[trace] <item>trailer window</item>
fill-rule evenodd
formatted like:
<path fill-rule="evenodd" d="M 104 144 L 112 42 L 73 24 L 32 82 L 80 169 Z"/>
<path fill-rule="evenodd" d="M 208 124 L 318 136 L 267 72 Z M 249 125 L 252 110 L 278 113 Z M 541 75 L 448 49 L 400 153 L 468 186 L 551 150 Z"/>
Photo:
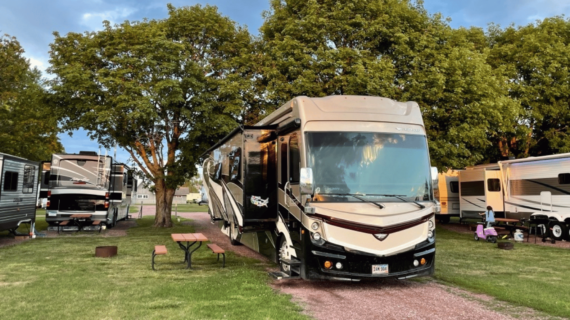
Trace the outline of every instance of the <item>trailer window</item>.
<path fill-rule="evenodd" d="M 289 181 L 292 183 L 298 183 L 300 175 L 300 157 L 299 144 L 297 135 L 293 134 L 290 139 L 289 144 L 289 175 L 290 173 Z"/>
<path fill-rule="evenodd" d="M 449 189 L 451 193 L 459 193 L 459 186 L 458 181 L 451 181 L 449 184 Z"/>
<path fill-rule="evenodd" d="M 35 167 L 30 165 L 26 165 L 24 168 L 23 186 L 22 191 L 24 193 L 31 193 L 33 192 L 34 182 L 35 174 L 34 176 Z"/>
<path fill-rule="evenodd" d="M 558 180 L 559 184 L 570 184 L 570 173 L 562 173 L 558 175 Z"/>
<path fill-rule="evenodd" d="M 18 173 L 18 172 L 5 171 L 3 190 L 6 191 L 17 191 Z"/>
<path fill-rule="evenodd" d="M 487 187 L 488 191 L 493 192 L 497 192 L 501 191 L 500 180 L 498 179 L 487 179 Z"/>
<path fill-rule="evenodd" d="M 470 182 L 461 182 L 461 196 L 485 196 L 484 181 L 472 181 Z"/>

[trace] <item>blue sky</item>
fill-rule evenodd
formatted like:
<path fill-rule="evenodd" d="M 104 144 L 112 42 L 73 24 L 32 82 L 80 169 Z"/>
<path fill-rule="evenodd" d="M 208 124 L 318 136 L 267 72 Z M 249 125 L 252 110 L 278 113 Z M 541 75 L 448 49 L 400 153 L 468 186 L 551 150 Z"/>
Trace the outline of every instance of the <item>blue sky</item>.
<path fill-rule="evenodd" d="M 53 40 L 52 32 L 57 31 L 63 35 L 69 32 L 79 32 L 100 30 L 104 19 L 117 24 L 125 20 L 160 19 L 167 16 L 166 4 L 171 3 L 177 7 L 198 4 L 198 3 L 216 5 L 223 14 L 228 16 L 242 26 L 246 25 L 251 33 L 256 34 L 263 22 L 262 12 L 269 9 L 269 0 L 211 0 L 207 1 L 153 0 L 53 0 L 49 1 L 17 0 L 0 1 L 0 33 L 6 33 L 17 38 L 26 51 L 25 55 L 29 58 L 32 64 L 42 70 L 48 67 L 49 45 Z M 511 24 L 523 25 L 556 15 L 570 15 L 570 0 L 424 0 L 424 6 L 429 13 L 440 13 L 445 17 L 451 18 L 451 26 L 456 28 L 473 26 L 485 28 L 491 22 L 505 27 Z M 67 152 L 73 153 L 83 150 L 99 150 L 98 143 L 90 140 L 83 131 L 76 131 L 71 139 L 67 134 L 59 135 Z M 119 150 L 117 154 L 118 161 L 127 161 L 129 157 L 125 151 Z"/>

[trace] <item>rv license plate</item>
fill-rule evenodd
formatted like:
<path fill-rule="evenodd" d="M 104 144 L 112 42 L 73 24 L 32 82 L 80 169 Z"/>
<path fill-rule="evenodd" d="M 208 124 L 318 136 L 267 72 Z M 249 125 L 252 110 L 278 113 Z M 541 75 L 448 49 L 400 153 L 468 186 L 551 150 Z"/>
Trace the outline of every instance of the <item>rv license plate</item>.
<path fill-rule="evenodd" d="M 372 274 L 388 274 L 389 272 L 388 264 L 381 264 L 377 265 L 372 265 Z"/>

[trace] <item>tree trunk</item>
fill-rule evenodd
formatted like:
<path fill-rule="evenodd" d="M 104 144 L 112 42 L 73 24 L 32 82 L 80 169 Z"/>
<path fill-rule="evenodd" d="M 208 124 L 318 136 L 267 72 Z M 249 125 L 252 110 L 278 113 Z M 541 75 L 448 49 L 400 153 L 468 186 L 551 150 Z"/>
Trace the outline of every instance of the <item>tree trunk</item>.
<path fill-rule="evenodd" d="M 167 189 L 165 183 L 164 179 L 158 179 L 155 183 L 156 211 L 154 227 L 160 227 L 169 228 L 173 226 L 171 216 L 172 204 L 174 195 L 176 190 L 174 189 Z"/>

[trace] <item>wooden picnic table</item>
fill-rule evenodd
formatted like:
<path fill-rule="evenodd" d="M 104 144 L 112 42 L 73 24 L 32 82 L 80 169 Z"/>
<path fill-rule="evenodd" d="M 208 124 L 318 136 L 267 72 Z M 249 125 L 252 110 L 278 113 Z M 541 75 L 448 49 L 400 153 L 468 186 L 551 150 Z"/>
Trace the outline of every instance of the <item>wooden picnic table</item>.
<path fill-rule="evenodd" d="M 207 237 L 200 233 L 187 233 L 183 234 L 171 234 L 173 241 L 177 242 L 179 246 L 185 253 L 185 258 L 184 262 L 187 262 L 187 269 L 191 267 L 191 257 L 194 252 L 200 248 L 203 242 L 208 241 Z M 195 245 L 197 243 L 199 243 L 197 247 L 190 251 L 191 247 Z M 186 242 L 186 245 L 183 243 Z"/>
<path fill-rule="evenodd" d="M 78 231 L 80 231 L 86 225 L 91 223 L 91 220 L 92 214 L 73 214 L 69 217 L 78 228 L 77 232 Z"/>
<path fill-rule="evenodd" d="M 517 229 L 517 228 L 521 228 L 522 225 L 521 221 L 517 219 L 503 218 L 495 218 L 495 222 L 497 227 L 501 227 L 507 229 L 509 232 L 511 237 L 515 237 L 513 231 Z M 521 224 L 521 225 L 517 225 L 517 224 Z"/>

